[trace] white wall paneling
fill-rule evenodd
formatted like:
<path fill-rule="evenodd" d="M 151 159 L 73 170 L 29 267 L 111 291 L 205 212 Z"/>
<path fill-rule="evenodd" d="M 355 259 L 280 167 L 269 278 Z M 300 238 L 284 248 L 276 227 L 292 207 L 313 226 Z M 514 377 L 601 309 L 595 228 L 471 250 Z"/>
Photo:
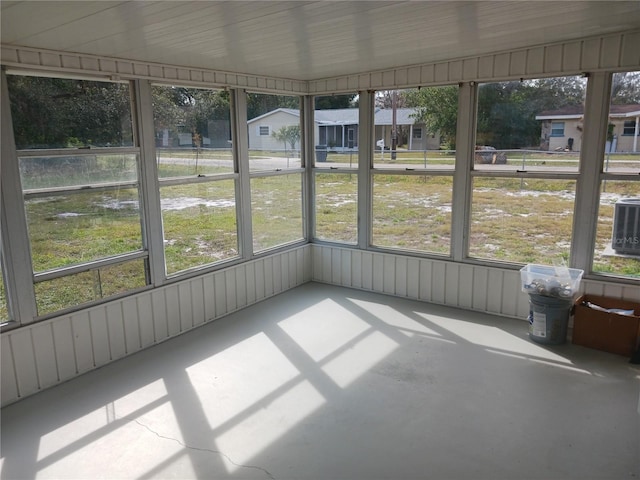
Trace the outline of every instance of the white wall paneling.
<path fill-rule="evenodd" d="M 114 79 L 144 79 L 156 82 L 168 82 L 191 86 L 221 86 L 245 88 L 249 87 L 265 91 L 302 94 L 307 93 L 307 82 L 250 75 L 239 75 L 234 73 L 164 65 L 130 60 L 107 58 L 96 56 L 34 49 L 25 47 L 2 45 L 0 54 L 3 65 L 20 70 L 31 70 L 78 76 L 87 76 Z"/>
<path fill-rule="evenodd" d="M 575 74 L 631 67 L 636 68 L 640 61 L 640 31 L 626 32 L 527 48 L 429 64 L 396 68 L 372 73 L 322 79 L 309 82 L 309 94 L 339 93 L 357 90 L 402 88 L 474 81 L 483 82 L 528 77 Z"/>
<path fill-rule="evenodd" d="M 444 260 L 413 257 L 407 255 L 361 250 L 344 247 L 314 244 L 311 251 L 313 280 L 317 282 L 349 287 L 455 307 L 526 320 L 529 310 L 529 296 L 521 292 L 520 271 L 480 265 L 474 265 Z M 616 284 L 603 281 L 583 280 L 582 291 L 588 293 L 629 300 L 640 300 L 640 289 L 633 285 Z"/>
<path fill-rule="evenodd" d="M 303 245 L 218 271 L 171 284 L 77 312 L 50 319 L 3 333 L 1 337 L 2 382 L 1 401 L 5 405 L 123 357 L 163 341 L 266 298 L 295 287 L 311 280 L 311 245 Z"/>

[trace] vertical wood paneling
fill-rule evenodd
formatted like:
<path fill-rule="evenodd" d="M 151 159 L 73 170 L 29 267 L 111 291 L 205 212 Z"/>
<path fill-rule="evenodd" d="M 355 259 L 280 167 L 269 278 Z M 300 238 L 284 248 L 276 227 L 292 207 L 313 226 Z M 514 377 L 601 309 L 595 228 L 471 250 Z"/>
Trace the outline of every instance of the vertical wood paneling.
<path fill-rule="evenodd" d="M 121 302 L 106 305 L 106 319 L 109 339 L 110 357 L 113 360 L 126 356 L 126 345 L 123 321 Z M 163 312 L 165 309 L 163 303 Z M 166 330 L 166 321 L 165 323 L 165 332 Z"/>
<path fill-rule="evenodd" d="M 141 347 L 144 348 L 148 347 L 154 344 L 155 340 L 153 313 L 153 309 L 150 295 L 142 295 L 137 297 L 137 306 L 140 336 Z"/>
<path fill-rule="evenodd" d="M 39 383 L 39 388 L 45 388 L 55 384 L 59 381 L 55 356 L 55 350 L 51 325 L 49 322 L 32 328 L 32 337 Z"/>
<path fill-rule="evenodd" d="M 382 292 L 384 287 L 384 259 L 383 255 L 379 254 L 373 254 L 372 277 L 372 290 L 376 292 Z"/>
<path fill-rule="evenodd" d="M 264 271 L 265 293 L 265 297 L 269 297 L 274 294 L 273 273 L 273 259 L 270 257 L 264 259 Z"/>
<path fill-rule="evenodd" d="M 273 287 L 273 290 L 272 294 L 279 294 L 282 290 L 282 265 L 280 255 L 275 255 L 277 256 L 272 257 L 272 266 L 271 279 Z"/>
<path fill-rule="evenodd" d="M 617 284 L 605 284 L 604 287 L 603 296 L 614 298 L 622 298 L 623 288 L 625 288 L 621 285 Z"/>
<path fill-rule="evenodd" d="M 363 288 L 362 277 L 362 252 L 358 250 L 351 251 L 351 267 L 350 271 L 351 277 L 351 286 L 358 288 Z"/>
<path fill-rule="evenodd" d="M 409 259 L 407 267 L 407 295 L 411 298 L 415 299 L 419 298 L 420 278 L 420 263 L 414 259 Z"/>
<path fill-rule="evenodd" d="M 473 278 L 473 293 L 472 308 L 481 311 L 486 311 L 487 307 L 488 277 L 488 272 L 486 268 L 478 267 L 474 267 Z"/>
<path fill-rule="evenodd" d="M 319 282 L 323 281 L 323 254 L 324 248 L 314 245 L 312 247 L 312 279 Z"/>
<path fill-rule="evenodd" d="M 395 294 L 403 297 L 407 296 L 407 258 L 402 256 L 396 256 L 395 259 Z"/>
<path fill-rule="evenodd" d="M 151 292 L 151 299 L 154 328 L 155 338 L 156 342 L 162 341 L 168 337 L 167 313 L 164 293 L 164 289 L 156 290 Z"/>
<path fill-rule="evenodd" d="M 247 298 L 246 275 L 246 271 L 244 265 L 240 265 L 233 270 L 236 272 L 235 292 L 236 290 L 236 308 L 242 308 L 247 306 Z"/>
<path fill-rule="evenodd" d="M 344 249 L 341 253 L 340 265 L 341 269 L 341 284 L 345 286 L 352 286 L 351 273 L 351 261 L 352 251 L 348 249 Z"/>
<path fill-rule="evenodd" d="M 362 288 L 369 290 L 373 289 L 373 254 L 369 252 L 362 252 Z"/>
<path fill-rule="evenodd" d="M 206 320 L 204 300 L 204 277 L 195 278 L 191 283 L 191 297 L 193 321 L 194 326 L 202 325 Z"/>
<path fill-rule="evenodd" d="M 237 308 L 236 281 L 236 270 L 234 269 L 226 270 L 224 275 L 226 291 L 226 302 L 227 312 L 234 312 Z"/>
<path fill-rule="evenodd" d="M 140 330 L 137 306 L 137 301 L 135 297 L 130 297 L 123 300 L 122 304 L 123 316 L 123 321 L 125 332 L 125 341 L 128 354 L 133 353 L 140 350 Z"/>
<path fill-rule="evenodd" d="M 168 326 L 168 332 L 170 336 L 174 336 L 180 333 L 180 317 L 178 289 L 173 285 L 164 289 L 166 302 L 166 306 Z"/>
<path fill-rule="evenodd" d="M 383 262 L 381 276 L 382 274 L 382 290 L 383 292 L 391 295 L 395 294 L 396 275 L 395 266 L 395 257 L 391 255 L 386 255 L 382 257 Z"/>
<path fill-rule="evenodd" d="M 279 255 L 280 275 L 279 275 L 281 283 L 281 291 L 285 290 L 289 288 L 289 252 L 285 252 Z"/>
<path fill-rule="evenodd" d="M 460 307 L 469 309 L 472 308 L 473 296 L 473 267 L 469 265 L 460 265 L 459 270 L 458 296 L 457 302 Z"/>
<path fill-rule="evenodd" d="M 292 288 L 300 283 L 298 279 L 299 276 L 302 277 L 302 265 L 299 261 L 299 257 L 300 249 L 291 251 L 284 253 L 288 258 L 289 273 L 288 274 L 288 288 Z"/>
<path fill-rule="evenodd" d="M 215 305 L 216 317 L 224 316 L 227 312 L 226 289 L 226 285 L 225 276 L 224 272 L 220 272 L 215 275 L 214 283 L 215 285 Z"/>
<path fill-rule="evenodd" d="M 337 248 L 331 248 L 331 283 L 338 285 L 343 285 L 343 281 L 341 277 L 342 270 L 341 267 L 341 263 L 342 255 L 341 257 L 342 250 Z"/>
<path fill-rule="evenodd" d="M 518 313 L 518 300 L 521 287 L 520 284 L 520 276 L 519 272 L 513 271 L 503 271 L 502 296 L 502 306 L 500 313 L 507 316 L 516 317 Z"/>
<path fill-rule="evenodd" d="M 88 313 L 86 312 L 80 312 L 71 316 L 71 321 L 73 336 L 76 361 L 76 368 L 78 373 L 83 373 L 90 370 L 94 367 L 90 326 Z"/>
<path fill-rule="evenodd" d="M 426 301 L 431 301 L 432 297 L 432 262 L 428 260 L 419 260 L 419 271 L 419 299 Z"/>
<path fill-rule="evenodd" d="M 256 292 L 256 273 L 255 262 L 247 263 L 245 270 L 246 282 L 246 297 L 247 305 L 250 305 L 256 302 L 257 297 Z"/>
<path fill-rule="evenodd" d="M 11 349 L 16 367 L 18 391 L 20 396 L 25 396 L 33 393 L 38 390 L 38 386 L 37 369 L 34 354 L 34 349 L 31 336 L 31 330 L 27 328 L 10 333 Z"/>
<path fill-rule="evenodd" d="M 179 311 L 180 325 L 180 332 L 184 332 L 190 330 L 193 326 L 193 320 L 191 298 L 191 293 L 190 282 L 186 282 L 178 284 Z"/>
<path fill-rule="evenodd" d="M 62 317 L 52 323 L 53 336 L 55 348 L 57 369 L 60 381 L 64 381 L 73 377 L 77 374 L 77 370 L 75 358 L 75 349 L 72 330 L 71 321 L 70 317 Z M 4 367 L 3 372 L 4 375 Z"/>
<path fill-rule="evenodd" d="M 622 66 L 631 67 L 635 69 L 640 62 L 640 52 L 638 48 L 640 44 L 640 32 L 626 34 L 623 38 L 622 51 L 620 58 L 621 64 Z"/>
<path fill-rule="evenodd" d="M 2 369 L 2 374 L 0 377 L 0 392 L 2 405 L 5 405 L 18 399 L 18 387 L 15 372 L 15 367 L 13 361 L 13 357 L 10 344 L 9 335 L 3 335 L 0 339 L 0 358 Z"/>
<path fill-rule="evenodd" d="M 503 273 L 495 269 L 491 269 L 488 273 L 487 305 L 487 311 L 494 313 L 498 313 L 501 312 L 503 291 Z"/>
<path fill-rule="evenodd" d="M 431 290 L 432 294 L 431 301 L 438 303 L 446 303 L 446 266 L 444 262 L 435 261 L 432 265 L 432 283 Z"/>
<path fill-rule="evenodd" d="M 322 252 L 321 269 L 322 274 L 321 281 L 328 283 L 330 283 L 332 279 L 332 272 L 331 268 L 332 264 L 332 260 L 331 256 L 332 250 L 331 248 L 324 248 L 320 251 Z"/>
<path fill-rule="evenodd" d="M 458 264 L 450 263 L 444 263 L 445 268 L 444 291 L 444 303 L 448 305 L 459 306 L 459 295 L 460 273 Z"/>
<path fill-rule="evenodd" d="M 89 311 L 89 317 L 93 354 L 94 362 L 94 366 L 101 366 L 111 362 L 111 356 L 109 344 L 108 328 L 106 318 L 106 309 L 103 307 L 98 307 Z"/>
<path fill-rule="evenodd" d="M 613 68 L 619 65 L 621 49 L 621 36 L 612 36 L 610 37 L 603 37 L 601 45 L 602 45 L 601 53 L 600 66 L 606 68 Z"/>
<path fill-rule="evenodd" d="M 255 268 L 255 282 L 256 300 L 259 301 L 265 298 L 265 282 L 264 261 L 260 260 L 255 262 L 254 266 Z"/>

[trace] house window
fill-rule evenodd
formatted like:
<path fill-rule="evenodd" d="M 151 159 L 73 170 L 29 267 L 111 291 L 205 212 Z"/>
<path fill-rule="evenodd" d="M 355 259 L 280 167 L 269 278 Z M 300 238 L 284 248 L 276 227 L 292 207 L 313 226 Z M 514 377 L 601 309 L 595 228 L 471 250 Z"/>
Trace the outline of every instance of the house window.
<path fill-rule="evenodd" d="M 413 129 L 413 138 L 416 139 L 421 139 L 422 137 L 422 128 L 421 128 L 418 127 Z"/>
<path fill-rule="evenodd" d="M 623 131 L 623 135 L 635 135 L 636 121 L 634 120 L 630 120 L 632 121 L 626 121 L 624 122 Z"/>
<path fill-rule="evenodd" d="M 554 137 L 560 137 L 564 136 L 565 124 L 564 122 L 552 122 L 551 127 L 551 136 Z"/>
<path fill-rule="evenodd" d="M 262 136 L 269 136 L 270 134 L 270 127 L 268 126 L 259 126 L 259 135 Z"/>

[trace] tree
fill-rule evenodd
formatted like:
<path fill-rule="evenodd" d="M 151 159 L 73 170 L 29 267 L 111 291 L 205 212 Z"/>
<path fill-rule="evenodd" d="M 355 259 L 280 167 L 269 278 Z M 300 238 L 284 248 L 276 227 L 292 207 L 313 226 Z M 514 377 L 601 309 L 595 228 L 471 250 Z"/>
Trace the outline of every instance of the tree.
<path fill-rule="evenodd" d="M 620 105 L 625 104 L 640 104 L 640 72 L 625 72 L 623 73 L 617 73 L 613 75 L 612 84 L 612 99 L 611 103 Z"/>
<path fill-rule="evenodd" d="M 405 106 L 417 108 L 417 112 L 414 116 L 416 123 L 424 123 L 427 130 L 433 133 L 439 133 L 444 142 L 446 142 L 451 149 L 455 149 L 457 122 L 458 96 L 458 86 L 444 86 L 442 87 L 430 87 L 405 91 L 402 95 Z"/>
<path fill-rule="evenodd" d="M 295 150 L 296 145 L 299 141 L 301 137 L 301 132 L 300 125 L 290 125 L 288 126 L 283 126 L 278 130 L 273 132 L 272 135 L 277 141 L 284 143 L 286 152 L 287 146 L 291 146 L 291 150 Z"/>
<path fill-rule="evenodd" d="M 358 95 L 352 94 L 347 95 L 332 95 L 326 96 L 316 97 L 315 102 L 315 110 L 335 109 L 354 108 L 357 106 L 356 96 Z"/>
<path fill-rule="evenodd" d="M 58 148 L 84 146 L 124 146 L 131 145 L 133 141 L 129 89 L 127 84 L 54 78 L 8 75 L 7 79 L 12 113 L 15 140 L 18 148 Z"/>

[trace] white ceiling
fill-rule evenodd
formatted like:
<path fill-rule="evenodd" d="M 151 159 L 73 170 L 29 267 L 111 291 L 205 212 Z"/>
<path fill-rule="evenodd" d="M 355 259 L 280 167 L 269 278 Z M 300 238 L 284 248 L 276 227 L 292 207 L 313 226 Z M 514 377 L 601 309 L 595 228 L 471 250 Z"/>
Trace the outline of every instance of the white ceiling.
<path fill-rule="evenodd" d="M 640 28 L 640 1 L 267 1 L 1 1 L 1 44 L 66 51 L 134 60 L 299 80 L 311 80 L 451 59 Z"/>

